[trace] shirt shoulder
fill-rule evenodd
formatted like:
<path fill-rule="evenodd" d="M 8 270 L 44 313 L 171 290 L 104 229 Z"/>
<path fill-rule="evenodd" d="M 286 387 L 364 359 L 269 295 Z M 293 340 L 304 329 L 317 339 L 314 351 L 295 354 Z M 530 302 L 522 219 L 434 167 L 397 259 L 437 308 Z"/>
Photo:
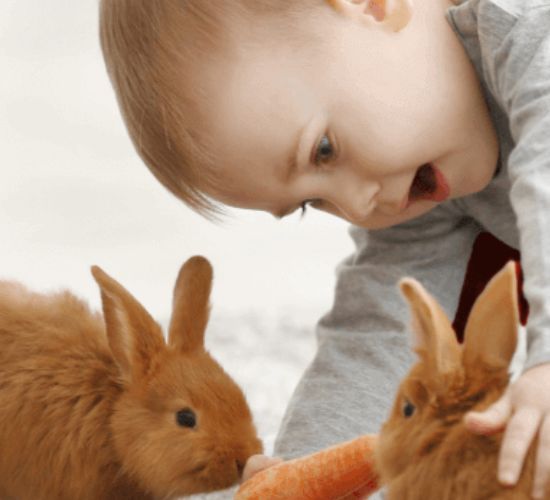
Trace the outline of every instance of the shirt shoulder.
<path fill-rule="evenodd" d="M 489 43 L 494 46 L 497 46 L 507 34 L 511 31 L 521 15 L 520 11 L 521 7 L 516 0 L 462 0 L 455 5 L 449 8 L 447 16 L 454 30 L 462 41 L 474 39 L 477 44 L 484 43 Z"/>
<path fill-rule="evenodd" d="M 550 0 L 453 0 L 454 6 L 450 9 L 454 9 L 458 7 L 464 7 L 470 9 L 478 9 L 480 8 L 485 11 L 496 9 L 514 17 L 518 18 L 534 8 L 550 6 Z"/>
<path fill-rule="evenodd" d="M 469 55 L 479 75 L 498 100 L 502 99 L 508 87 L 522 77 L 533 60 L 547 53 L 547 41 L 550 35 L 550 0 L 462 0 L 459 4 L 449 8 L 447 16 L 453 28 Z M 534 77 L 548 78 L 543 66 Z"/>
<path fill-rule="evenodd" d="M 536 22 L 536 13 L 539 9 L 550 8 L 550 0 L 455 0 L 455 5 L 449 8 L 448 17 L 457 33 L 461 37 L 477 36 L 481 38 L 486 37 L 497 43 L 505 38 L 515 26 L 519 22 L 529 19 L 529 23 Z M 541 23 L 546 22 L 541 19 Z"/>

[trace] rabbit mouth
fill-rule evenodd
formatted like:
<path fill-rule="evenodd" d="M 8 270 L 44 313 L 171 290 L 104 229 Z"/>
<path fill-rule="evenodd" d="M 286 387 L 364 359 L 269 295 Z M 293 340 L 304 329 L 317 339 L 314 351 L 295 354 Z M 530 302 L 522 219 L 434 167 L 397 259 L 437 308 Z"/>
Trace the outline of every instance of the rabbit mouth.
<path fill-rule="evenodd" d="M 197 465 L 184 475 L 188 479 L 202 483 L 208 490 L 213 490 L 230 487 L 238 481 L 239 477 L 237 473 L 237 468 L 235 468 L 235 473 L 233 474 L 222 468 L 221 470 L 213 470 L 209 462 Z"/>

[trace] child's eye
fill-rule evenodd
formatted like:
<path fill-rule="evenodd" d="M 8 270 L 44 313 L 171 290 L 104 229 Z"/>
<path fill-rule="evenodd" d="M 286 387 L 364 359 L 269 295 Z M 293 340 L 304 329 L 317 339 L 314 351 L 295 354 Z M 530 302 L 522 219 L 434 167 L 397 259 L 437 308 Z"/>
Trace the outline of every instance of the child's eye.
<path fill-rule="evenodd" d="M 334 155 L 334 148 L 329 137 L 326 135 L 324 135 L 319 142 L 316 149 L 314 159 L 314 163 L 317 164 L 326 163 L 332 159 Z"/>

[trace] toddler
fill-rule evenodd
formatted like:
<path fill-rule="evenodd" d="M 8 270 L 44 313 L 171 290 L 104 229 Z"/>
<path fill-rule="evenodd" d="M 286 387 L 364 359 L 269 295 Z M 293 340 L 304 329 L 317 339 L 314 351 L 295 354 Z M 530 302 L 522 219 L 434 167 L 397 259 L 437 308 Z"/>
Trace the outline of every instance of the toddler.
<path fill-rule="evenodd" d="M 407 340 L 408 313 L 395 285 L 403 275 L 420 280 L 453 318 L 457 309 L 472 248 L 480 233 L 488 232 L 508 246 L 520 250 L 530 315 L 527 325 L 528 353 L 525 369 L 503 397 L 483 414 L 470 414 L 466 422 L 474 432 L 489 433 L 506 428 L 500 455 L 499 480 L 510 485 L 516 481 L 528 446 L 538 433 L 539 442 L 533 496 L 541 499 L 550 473 L 550 173 L 550 0 L 466 0 L 455 6 L 448 0 L 101 0 L 101 40 L 106 63 L 127 128 L 141 158 L 165 187 L 198 212 L 215 219 L 225 205 L 267 211 L 279 219 L 297 210 L 319 209 L 349 221 L 356 251 L 340 264 L 333 308 L 317 325 L 318 351 L 298 386 L 286 412 L 274 450 L 286 460 L 378 429 L 389 410 L 397 384 L 412 362 Z"/>

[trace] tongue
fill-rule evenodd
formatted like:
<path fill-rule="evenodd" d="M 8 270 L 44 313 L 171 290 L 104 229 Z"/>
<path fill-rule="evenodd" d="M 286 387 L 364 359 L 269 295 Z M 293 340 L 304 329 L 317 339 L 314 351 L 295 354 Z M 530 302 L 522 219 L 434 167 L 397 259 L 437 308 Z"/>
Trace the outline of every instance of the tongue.
<path fill-rule="evenodd" d="M 419 169 L 411 187 L 410 199 L 415 200 L 426 200 L 438 202 L 441 202 L 447 199 L 450 193 L 450 189 L 443 175 L 439 169 L 430 164 L 426 164 Z"/>

